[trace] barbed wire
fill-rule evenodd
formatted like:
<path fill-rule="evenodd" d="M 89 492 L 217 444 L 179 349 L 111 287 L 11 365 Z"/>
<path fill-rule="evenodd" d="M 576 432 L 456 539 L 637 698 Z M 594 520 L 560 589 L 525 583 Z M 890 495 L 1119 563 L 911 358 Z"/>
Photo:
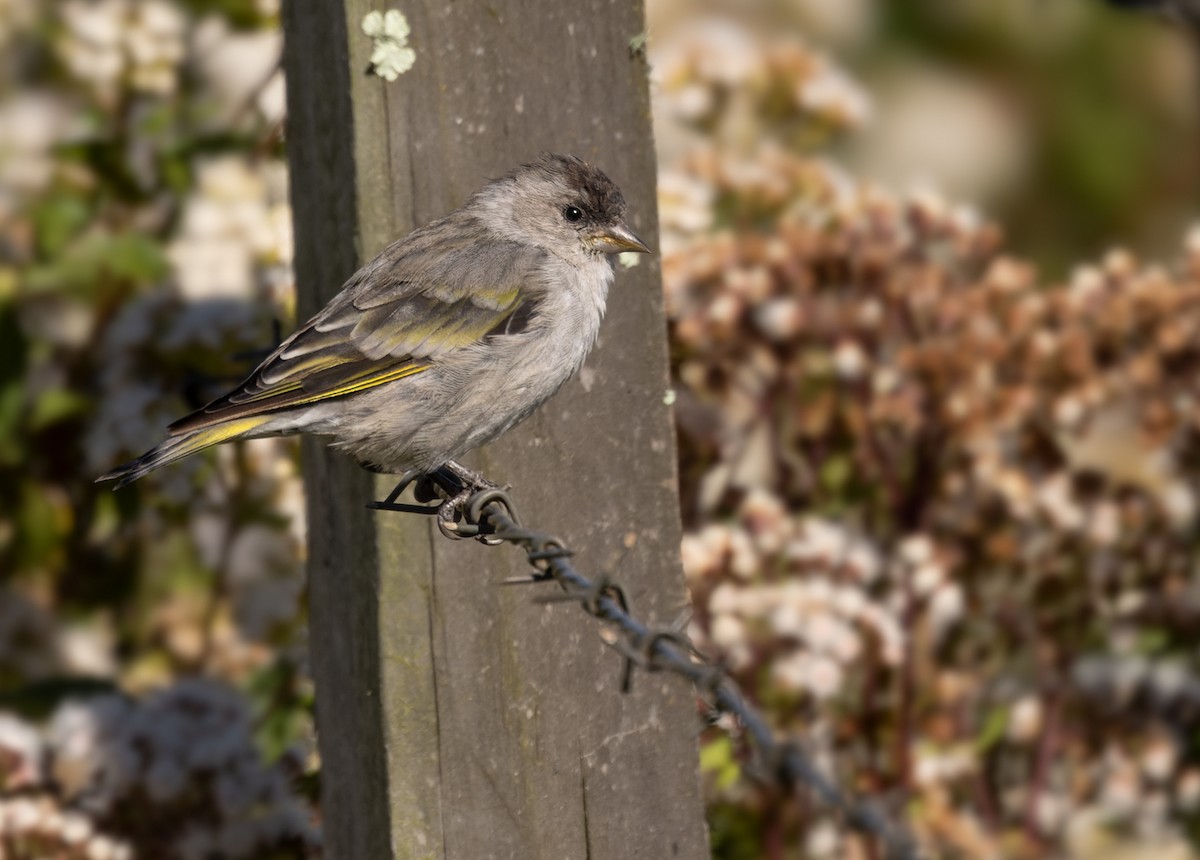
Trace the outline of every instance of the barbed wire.
<path fill-rule="evenodd" d="M 635 668 L 650 672 L 664 671 L 689 679 L 708 700 L 713 712 L 733 717 L 753 741 L 763 773 L 788 791 L 807 788 L 856 832 L 879 839 L 888 860 L 921 860 L 920 850 L 910 835 L 871 803 L 844 792 L 814 764 L 797 739 L 779 740 L 761 714 L 750 704 L 724 668 L 702 653 L 680 629 L 647 625 L 633 615 L 625 591 L 606 574 L 589 579 L 571 564 L 572 551 L 559 537 L 523 526 L 507 488 L 500 488 L 457 466 L 457 471 L 445 468 L 430 476 L 406 475 L 385 500 L 369 505 L 376 510 L 436 515 L 438 528 L 448 539 L 474 538 L 490 545 L 509 543 L 523 549 L 534 574 L 506 580 L 505 585 L 558 583 L 563 593 L 536 598 L 541 603 L 576 602 L 588 614 L 613 626 L 620 633 L 602 638 L 626 659 L 622 687 L 627 691 Z M 440 504 L 407 504 L 396 501 L 408 486 L 413 486 L 419 502 L 443 498 Z"/>

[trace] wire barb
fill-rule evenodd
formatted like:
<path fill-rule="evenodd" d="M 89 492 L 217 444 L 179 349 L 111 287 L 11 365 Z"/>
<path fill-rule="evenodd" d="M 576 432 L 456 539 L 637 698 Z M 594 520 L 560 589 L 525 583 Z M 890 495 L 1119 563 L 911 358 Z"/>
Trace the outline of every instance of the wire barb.
<path fill-rule="evenodd" d="M 749 705 L 738 686 L 722 665 L 704 655 L 678 627 L 651 627 L 635 619 L 625 591 L 605 574 L 589 580 L 570 563 L 573 553 L 558 537 L 523 527 L 508 489 L 489 485 L 481 488 L 465 487 L 459 474 L 441 470 L 427 478 L 447 499 L 439 505 L 406 505 L 396 501 L 404 490 L 423 476 L 406 475 L 384 501 L 369 505 L 375 510 L 435 514 L 442 533 L 451 538 L 473 537 L 492 545 L 506 542 L 522 548 L 534 573 L 505 580 L 503 585 L 528 585 L 557 581 L 563 593 L 536 597 L 538 603 L 576 602 L 588 614 L 611 625 L 613 635 L 603 637 L 625 660 L 621 689 L 627 693 L 636 667 L 651 672 L 669 672 L 684 677 L 712 700 L 707 703 L 715 715 L 729 715 L 738 729 L 752 739 L 763 773 L 790 792 L 804 786 L 839 815 L 846 826 L 879 840 L 887 860 L 922 860 L 914 839 L 871 803 L 848 796 L 812 762 L 800 743 L 792 739 L 779 740 L 760 713 Z M 454 507 L 456 516 L 449 531 L 445 526 L 447 505 Z"/>

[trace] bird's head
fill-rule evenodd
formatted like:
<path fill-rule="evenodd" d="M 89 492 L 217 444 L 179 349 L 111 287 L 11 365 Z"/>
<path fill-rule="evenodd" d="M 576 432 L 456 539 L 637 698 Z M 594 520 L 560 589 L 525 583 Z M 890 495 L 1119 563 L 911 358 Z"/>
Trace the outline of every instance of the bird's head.
<path fill-rule="evenodd" d="M 472 202 L 488 228 L 510 239 L 536 244 L 557 255 L 568 259 L 580 256 L 633 252 L 649 253 L 649 249 L 625 224 L 625 201 L 618 187 L 600 170 L 577 157 L 545 153 L 538 160 L 521 166 L 482 189 Z"/>

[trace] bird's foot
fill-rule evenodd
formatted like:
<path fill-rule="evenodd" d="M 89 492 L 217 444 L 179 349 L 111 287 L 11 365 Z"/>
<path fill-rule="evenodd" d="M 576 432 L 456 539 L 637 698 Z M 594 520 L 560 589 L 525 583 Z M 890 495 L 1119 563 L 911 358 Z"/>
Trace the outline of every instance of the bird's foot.
<path fill-rule="evenodd" d="M 509 487 L 492 482 L 477 471 L 471 470 L 454 461 L 448 461 L 434 474 L 443 473 L 450 477 L 464 489 L 469 489 L 473 492 L 478 492 L 486 490 L 507 489 Z"/>
<path fill-rule="evenodd" d="M 478 472 L 469 469 L 454 461 L 448 461 L 429 478 L 442 490 L 446 497 L 438 508 L 437 519 L 439 529 L 448 536 L 455 537 L 473 536 L 482 542 L 494 545 L 497 541 L 477 532 L 477 525 L 469 524 L 468 528 L 471 534 L 464 534 L 463 523 L 466 517 L 466 509 L 471 499 L 479 493 L 491 490 L 506 490 L 507 488 L 491 481 Z"/>
<path fill-rule="evenodd" d="M 396 486 L 383 501 L 373 502 L 369 507 L 378 510 L 394 511 L 434 515 L 439 528 L 446 536 L 459 538 L 472 537 L 489 544 L 496 544 L 497 540 L 479 532 L 478 525 L 466 522 L 466 509 L 471 499 L 481 492 L 506 490 L 507 488 L 489 480 L 481 474 L 452 461 L 448 462 L 429 474 L 413 471 L 405 472 Z M 397 502 L 398 498 L 409 485 L 413 487 L 414 498 L 424 504 L 414 505 Z M 439 504 L 425 504 L 439 500 Z"/>
<path fill-rule="evenodd" d="M 460 532 L 460 526 L 464 519 L 466 506 L 474 492 L 470 489 L 464 488 L 454 495 L 445 499 L 437 508 L 437 524 L 442 531 L 457 536 Z"/>

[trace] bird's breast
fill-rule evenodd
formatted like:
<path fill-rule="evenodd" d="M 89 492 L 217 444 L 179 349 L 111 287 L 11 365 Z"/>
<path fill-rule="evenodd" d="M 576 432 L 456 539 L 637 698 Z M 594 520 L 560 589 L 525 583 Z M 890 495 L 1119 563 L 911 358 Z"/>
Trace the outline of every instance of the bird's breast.
<path fill-rule="evenodd" d="M 570 272 L 553 284 L 539 297 L 537 313 L 531 325 L 508 345 L 513 383 L 526 389 L 535 381 L 541 381 L 555 390 L 578 370 L 596 341 L 604 311 L 608 285 L 611 275 L 606 266 L 599 273 L 590 267 Z"/>

